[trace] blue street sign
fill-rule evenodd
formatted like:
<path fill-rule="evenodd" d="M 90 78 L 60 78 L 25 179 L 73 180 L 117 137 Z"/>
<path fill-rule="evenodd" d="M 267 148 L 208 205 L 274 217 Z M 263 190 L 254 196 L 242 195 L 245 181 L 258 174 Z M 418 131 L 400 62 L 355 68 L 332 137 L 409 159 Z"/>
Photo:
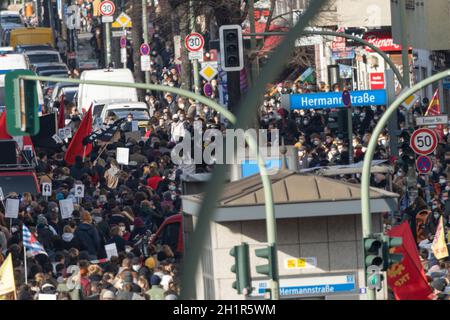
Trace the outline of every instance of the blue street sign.
<path fill-rule="evenodd" d="M 419 156 L 416 161 L 416 167 L 420 174 L 426 174 L 428 173 L 432 170 L 433 164 L 431 160 L 428 156 Z"/>
<path fill-rule="evenodd" d="M 291 110 L 304 109 L 313 109 L 336 108 L 345 107 L 342 98 L 342 92 L 324 92 L 322 93 L 300 94 L 295 94 L 287 95 L 289 99 L 288 103 Z M 351 99 L 351 105 L 355 107 L 364 106 L 387 105 L 387 97 L 386 90 L 369 90 L 353 91 L 350 93 Z"/>

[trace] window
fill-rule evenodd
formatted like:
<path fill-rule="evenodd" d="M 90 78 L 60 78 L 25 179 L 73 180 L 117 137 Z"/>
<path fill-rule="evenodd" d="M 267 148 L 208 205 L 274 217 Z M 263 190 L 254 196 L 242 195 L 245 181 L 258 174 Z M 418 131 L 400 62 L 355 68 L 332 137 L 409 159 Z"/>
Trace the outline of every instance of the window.
<path fill-rule="evenodd" d="M 406 0 L 405 4 L 405 8 L 409 10 L 414 10 L 415 8 L 415 0 Z"/>

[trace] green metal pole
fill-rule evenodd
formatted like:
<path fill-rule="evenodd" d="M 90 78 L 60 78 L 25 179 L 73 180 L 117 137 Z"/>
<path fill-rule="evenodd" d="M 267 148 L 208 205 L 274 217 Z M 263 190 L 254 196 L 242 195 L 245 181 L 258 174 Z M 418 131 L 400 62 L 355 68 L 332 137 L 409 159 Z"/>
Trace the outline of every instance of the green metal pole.
<path fill-rule="evenodd" d="M 193 73 L 194 81 L 194 92 L 197 94 L 201 93 L 200 92 L 200 86 L 199 69 L 198 60 L 194 59 L 195 60 L 192 60 Z M 194 2 L 195 1 L 191 0 L 189 2 L 189 8 L 190 28 L 191 32 L 195 32 L 196 30 L 195 21 Z"/>
<path fill-rule="evenodd" d="M 438 81 L 446 77 L 450 76 L 450 69 L 434 75 L 418 83 L 401 94 L 387 109 L 379 121 L 374 129 L 365 154 L 361 182 L 361 203 L 362 235 L 363 238 L 367 237 L 373 233 L 372 229 L 370 205 L 370 195 L 369 193 L 370 183 L 371 165 L 377 144 L 378 138 L 392 114 L 397 111 L 398 107 L 411 95 L 434 82 Z M 375 290 L 369 290 L 367 295 L 369 300 L 375 300 Z"/>
<path fill-rule="evenodd" d="M 142 21 L 143 35 L 143 39 L 144 43 L 149 43 L 148 34 L 148 23 L 147 4 L 147 0 L 142 0 Z M 149 71 L 145 71 L 144 76 L 145 74 L 145 83 L 148 84 L 150 83 L 150 73 Z"/>

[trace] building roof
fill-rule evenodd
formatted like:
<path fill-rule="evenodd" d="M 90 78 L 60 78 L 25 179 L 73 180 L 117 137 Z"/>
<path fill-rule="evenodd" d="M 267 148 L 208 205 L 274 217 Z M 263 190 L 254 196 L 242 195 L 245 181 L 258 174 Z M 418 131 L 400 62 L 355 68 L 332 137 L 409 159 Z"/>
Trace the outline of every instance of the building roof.
<path fill-rule="evenodd" d="M 360 214 L 361 186 L 330 178 L 309 174 L 303 174 L 287 170 L 278 170 L 278 172 L 269 176 L 272 183 L 276 217 L 289 217 L 324 216 L 346 214 Z M 215 215 L 216 221 L 235 220 L 240 216 L 242 220 L 264 218 L 264 191 L 260 176 L 257 174 L 240 180 L 228 183 L 224 189 L 218 203 L 219 212 Z M 371 187 L 370 192 L 372 212 L 381 212 L 393 210 L 397 202 L 398 194 Z M 198 208 L 202 201 L 203 194 L 183 196 L 183 207 L 186 213 L 196 215 Z M 232 210 L 244 208 L 235 215 Z"/>
<path fill-rule="evenodd" d="M 273 192 L 273 199 L 275 204 L 331 201 L 354 200 L 360 200 L 361 194 L 361 186 L 321 176 L 306 174 L 299 174 L 295 172 L 286 170 L 280 170 L 277 174 L 270 176 Z M 252 176 L 227 184 L 219 201 L 219 206 L 222 207 L 256 205 L 262 205 L 265 203 L 263 186 L 259 175 L 252 175 Z M 397 198 L 398 194 L 375 188 L 371 188 L 370 195 L 371 199 L 388 198 Z M 192 200 L 202 202 L 203 194 L 189 196 Z"/>

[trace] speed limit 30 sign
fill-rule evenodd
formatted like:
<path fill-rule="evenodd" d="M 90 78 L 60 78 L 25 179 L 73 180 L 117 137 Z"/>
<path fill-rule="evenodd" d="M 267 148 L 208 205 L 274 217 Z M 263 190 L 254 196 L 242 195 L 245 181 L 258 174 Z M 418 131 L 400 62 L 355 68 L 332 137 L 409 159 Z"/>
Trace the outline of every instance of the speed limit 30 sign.
<path fill-rule="evenodd" d="M 437 136 L 433 130 L 426 128 L 422 128 L 414 131 L 411 137 L 410 142 L 410 146 L 416 154 L 423 155 L 427 155 L 431 153 L 436 149 L 438 142 Z"/>
<path fill-rule="evenodd" d="M 198 33 L 191 33 L 185 37 L 185 45 L 188 50 L 188 51 L 193 52 L 199 51 L 203 49 L 204 45 L 204 39 L 202 35 Z"/>
<path fill-rule="evenodd" d="M 114 14 L 115 10 L 115 6 L 113 2 L 108 0 L 104 1 L 102 1 L 100 5 L 100 13 L 104 16 L 111 16 Z"/>

